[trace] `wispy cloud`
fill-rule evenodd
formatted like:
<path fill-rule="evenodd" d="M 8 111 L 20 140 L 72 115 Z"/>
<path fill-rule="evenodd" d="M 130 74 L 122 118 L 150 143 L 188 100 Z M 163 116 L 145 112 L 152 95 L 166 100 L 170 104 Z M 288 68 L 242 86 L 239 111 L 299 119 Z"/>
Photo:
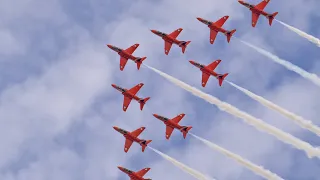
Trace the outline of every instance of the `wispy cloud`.
<path fill-rule="evenodd" d="M 133 63 L 128 65 L 123 73 L 119 71 L 119 56 L 106 48 L 105 44 L 110 43 L 124 48 L 135 43 L 142 44 L 134 54 L 147 57 L 146 63 L 158 68 L 191 84 L 199 85 L 201 76 L 186 60 L 197 59 L 206 62 L 221 58 L 224 62 L 220 70 L 230 72 L 228 78 L 237 83 L 241 82 L 259 94 L 290 109 L 309 119 L 317 120 L 316 110 L 320 105 L 314 99 L 319 98 L 316 88 L 303 81 L 297 80 L 292 74 L 256 58 L 261 58 L 235 41 L 226 44 L 224 35 L 219 35 L 214 45 L 209 44 L 209 29 L 201 24 L 195 18 L 199 16 L 213 21 L 224 15 L 230 15 L 230 20 L 224 28 L 237 28 L 236 36 L 250 38 L 250 42 L 260 41 L 260 46 L 283 53 L 289 53 L 283 47 L 291 47 L 297 51 L 280 56 L 292 56 L 291 60 L 308 71 L 317 57 L 317 51 L 311 48 L 306 50 L 298 37 L 290 35 L 285 28 L 276 23 L 270 28 L 263 17 L 255 29 L 250 26 L 250 13 L 236 2 L 229 0 L 220 2 L 208 0 L 198 2 L 189 0 L 120 2 L 99 0 L 95 1 L 65 1 L 51 0 L 44 2 L 37 0 L 20 1 L 12 0 L 0 1 L 0 29 L 2 40 L 0 44 L 0 121 L 1 125 L 0 178 L 5 180 L 82 179 L 119 179 L 126 176 L 115 167 L 122 165 L 132 169 L 138 169 L 148 166 L 153 169 L 148 176 L 153 179 L 194 179 L 189 175 L 168 165 L 167 161 L 150 152 L 142 153 L 139 147 L 134 146 L 128 154 L 123 152 L 124 139 L 111 129 L 114 125 L 129 129 L 147 126 L 144 138 L 153 139 L 152 146 L 186 164 L 190 164 L 205 174 L 223 179 L 259 179 L 256 175 L 249 171 L 244 171 L 242 166 L 221 156 L 188 138 L 183 141 L 181 135 L 174 133 L 170 141 L 165 140 L 165 127 L 151 116 L 153 112 L 171 116 L 181 113 L 187 113 L 183 123 L 192 125 L 194 132 L 226 147 L 286 178 L 291 179 L 298 177 L 301 179 L 316 178 L 320 169 L 297 150 L 285 147 L 275 139 L 237 121 L 232 121 L 232 117 L 193 97 L 144 68 L 138 71 Z M 317 139 L 305 136 L 304 132 L 287 121 L 277 121 L 282 117 L 243 98 L 241 94 L 226 86 L 217 88 L 216 83 L 209 83 L 204 91 L 231 102 L 236 106 L 275 124 L 314 144 L 318 143 Z M 306 2 L 298 0 L 293 3 L 275 2 L 266 8 L 279 10 L 279 18 L 317 36 L 317 31 L 310 26 L 309 18 L 318 12 L 319 1 L 313 0 Z M 123 97 L 112 89 L 109 84 L 116 83 L 128 87 L 140 82 L 146 83 L 141 95 L 152 97 L 143 112 L 139 110 L 138 104 L 132 103 L 126 113 L 121 110 Z M 150 28 L 169 32 L 179 27 L 185 28 L 179 38 L 193 41 L 183 55 L 178 47 L 173 47 L 169 56 L 163 54 L 163 41 L 151 33 Z M 309 61 L 298 61 L 300 54 L 307 54 Z M 291 96 L 297 96 L 299 103 L 292 103 Z M 248 143 L 257 145 L 255 149 L 247 149 Z M 289 78 L 291 83 L 286 85 L 283 80 Z M 279 81 L 274 81 L 274 76 L 280 77 Z M 313 72 L 319 71 L 314 67 Z"/>

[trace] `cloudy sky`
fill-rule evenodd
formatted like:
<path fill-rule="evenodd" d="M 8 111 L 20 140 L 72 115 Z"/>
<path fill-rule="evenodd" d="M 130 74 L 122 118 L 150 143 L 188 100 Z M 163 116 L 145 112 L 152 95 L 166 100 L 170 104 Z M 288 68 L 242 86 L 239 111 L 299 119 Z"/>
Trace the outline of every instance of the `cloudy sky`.
<path fill-rule="evenodd" d="M 147 56 L 146 63 L 181 80 L 221 99 L 315 146 L 320 146 L 320 138 L 301 128 L 277 113 L 262 106 L 226 83 L 222 87 L 218 86 L 216 79 L 210 78 L 206 88 L 201 88 L 201 73 L 187 61 L 192 60 L 207 64 L 217 59 L 223 60 L 215 71 L 222 73 L 229 72 L 228 80 L 252 91 L 320 125 L 317 112 L 320 107 L 320 98 L 319 87 L 261 55 L 234 39 L 228 44 L 224 35 L 219 34 L 214 45 L 209 44 L 209 29 L 195 18 L 200 17 L 214 21 L 225 15 L 231 16 L 224 26 L 227 29 L 238 29 L 234 36 L 270 51 L 310 72 L 320 74 L 319 49 L 308 41 L 303 39 L 276 22 L 270 27 L 264 17 L 260 18 L 256 28 L 251 28 L 251 13 L 235 0 L 205 0 L 197 1 L 187 0 L 163 1 L 147 0 L 126 1 L 96 0 L 45 0 L 1 0 L 0 5 L 0 151 L 0 180 L 124 180 L 128 177 L 118 170 L 116 166 L 123 166 L 136 171 L 146 167 L 152 168 L 146 176 L 153 179 L 192 180 L 193 178 L 148 149 L 143 154 L 138 144 L 134 144 L 127 154 L 123 152 L 124 138 L 111 127 L 118 126 L 130 131 L 145 125 L 146 129 L 140 137 L 153 140 L 151 146 L 204 173 L 218 179 L 242 179 L 257 180 L 261 178 L 232 160 L 210 149 L 189 135 L 184 141 L 180 132 L 175 131 L 168 142 L 165 138 L 165 126 L 151 115 L 155 113 L 171 118 L 181 113 L 187 114 L 180 124 L 193 126 L 192 132 L 236 153 L 251 161 L 268 169 L 286 179 L 295 180 L 319 180 L 320 164 L 318 159 L 308 159 L 305 153 L 279 141 L 274 137 L 259 131 L 202 100 L 173 85 L 146 68 L 142 68 L 138 72 L 135 64 L 130 60 L 122 73 L 119 69 L 119 56 L 104 44 L 111 44 L 125 48 L 137 43 L 141 44 L 134 54 L 138 56 Z M 316 36 L 320 37 L 320 29 L 317 23 L 320 19 L 320 2 L 316 0 L 295 0 L 293 1 L 272 1 L 265 10 L 271 13 L 279 11 L 278 19 Z M 143 97 L 152 96 L 143 111 L 139 111 L 139 104 L 133 101 L 126 112 L 122 111 L 123 96 L 111 87 L 112 82 L 128 89 L 142 81 L 145 85 L 137 95 Z M 160 38 L 151 33 L 150 28 L 169 33 L 180 27 L 184 29 L 178 39 L 192 41 L 184 55 L 178 46 L 173 46 L 169 55 L 165 56 L 163 48 L 164 44 Z M 249 0 L 255 4 L 259 0 Z"/>

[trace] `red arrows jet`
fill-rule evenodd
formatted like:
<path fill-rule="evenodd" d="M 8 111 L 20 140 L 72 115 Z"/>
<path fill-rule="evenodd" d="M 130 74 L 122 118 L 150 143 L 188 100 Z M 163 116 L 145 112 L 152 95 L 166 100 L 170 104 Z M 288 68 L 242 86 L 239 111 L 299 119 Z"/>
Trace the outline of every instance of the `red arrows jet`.
<path fill-rule="evenodd" d="M 270 1 L 271 0 L 263 0 L 263 1 L 258 4 L 259 5 L 254 5 L 247 3 L 243 1 L 237 1 L 241 4 L 248 8 L 252 11 L 252 27 L 255 27 L 258 20 L 260 16 L 261 15 L 265 16 L 269 21 L 269 25 L 271 26 L 273 21 L 275 17 L 278 13 L 279 12 L 276 12 L 272 14 L 268 14 L 268 13 L 264 11 L 264 9 Z"/>
<path fill-rule="evenodd" d="M 140 128 L 135 130 L 131 132 L 124 130 L 115 126 L 114 129 L 120 133 L 126 138 L 125 142 L 124 151 L 127 153 L 129 150 L 133 142 L 135 142 L 141 145 L 142 149 L 142 152 L 144 152 L 144 151 L 147 146 L 152 140 L 148 140 L 140 139 L 138 137 L 145 129 L 145 127 L 140 127 Z"/>
<path fill-rule="evenodd" d="M 120 70 L 123 71 L 125 67 L 128 60 L 129 59 L 133 60 L 137 65 L 137 69 L 139 70 L 142 63 L 147 57 L 136 57 L 131 54 L 138 48 L 139 44 L 135 44 L 128 48 L 124 50 L 115 46 L 108 44 L 107 46 L 111 49 L 116 52 L 120 55 Z"/>
<path fill-rule="evenodd" d="M 221 86 L 223 81 L 226 77 L 228 74 L 229 73 L 223 74 L 219 74 L 215 72 L 214 71 L 217 66 L 218 66 L 221 61 L 222 60 L 216 60 L 210 64 L 206 66 L 207 65 L 200 64 L 192 60 L 188 61 L 193 65 L 199 68 L 202 72 L 202 86 L 205 87 L 210 76 L 211 75 L 217 78 L 219 82 L 220 87 Z"/>
<path fill-rule="evenodd" d="M 218 21 L 214 22 L 209 21 L 201 18 L 200 17 L 196 18 L 201 22 L 207 25 L 210 29 L 210 43 L 213 44 L 215 40 L 218 33 L 219 32 L 220 32 L 226 35 L 228 43 L 229 43 L 232 36 L 236 31 L 236 29 L 234 29 L 230 31 L 228 31 L 222 28 L 222 27 L 229 17 L 230 16 L 225 16 L 221 18 Z"/>
<path fill-rule="evenodd" d="M 133 171 L 120 166 L 117 167 L 123 172 L 127 174 L 130 178 L 130 180 L 153 180 L 148 178 L 146 179 L 142 177 L 151 169 L 149 168 L 145 168 L 139 171 L 135 172 L 133 172 Z"/>
<path fill-rule="evenodd" d="M 176 129 L 180 130 L 183 134 L 184 139 L 185 139 L 187 134 L 192 127 L 193 126 L 183 126 L 179 125 L 179 123 L 185 115 L 186 114 L 182 114 L 178 115 L 172 119 L 167 118 L 156 114 L 153 114 L 153 116 L 162 121 L 163 121 L 166 126 L 166 139 L 169 139 L 174 129 Z"/>
<path fill-rule="evenodd" d="M 129 90 L 118 86 L 114 84 L 112 84 L 112 88 L 113 87 L 119 91 L 124 95 L 123 110 L 124 111 L 126 111 L 131 102 L 132 98 L 140 103 L 140 110 L 143 110 L 145 103 L 151 98 L 149 97 L 143 99 L 136 96 L 137 92 L 141 89 L 141 87 L 145 84 L 141 83 L 137 85 L 130 89 Z"/>
<path fill-rule="evenodd" d="M 172 44 L 175 44 L 182 48 L 182 53 L 184 53 L 188 44 L 190 44 L 191 41 L 180 41 L 176 39 L 182 31 L 184 29 L 180 28 L 176 30 L 169 34 L 164 33 L 156 30 L 152 30 L 150 31 L 157 35 L 161 37 L 165 41 L 165 45 L 164 50 L 165 50 L 165 54 L 168 55 L 172 46 Z"/>

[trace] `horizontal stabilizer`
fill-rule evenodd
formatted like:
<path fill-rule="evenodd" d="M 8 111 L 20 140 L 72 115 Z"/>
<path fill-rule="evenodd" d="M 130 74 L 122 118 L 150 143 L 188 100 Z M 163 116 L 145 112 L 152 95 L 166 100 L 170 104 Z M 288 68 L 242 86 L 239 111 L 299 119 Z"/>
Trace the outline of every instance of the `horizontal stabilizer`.
<path fill-rule="evenodd" d="M 227 73 L 223 75 L 221 75 L 218 77 L 219 85 L 220 86 L 222 86 L 222 83 L 224 79 L 228 76 L 228 73 Z"/>
<path fill-rule="evenodd" d="M 148 57 L 143 57 L 137 60 L 136 59 L 137 66 L 138 71 L 139 70 L 143 61 Z"/>
<path fill-rule="evenodd" d="M 186 47 L 192 42 L 190 41 L 186 41 L 185 43 L 185 41 L 180 44 L 182 45 L 178 45 L 182 48 L 182 53 L 185 53 Z"/>
<path fill-rule="evenodd" d="M 273 21 L 275 17 L 278 13 L 279 12 L 276 12 L 268 16 L 269 22 L 270 27 L 271 26 Z"/>
<path fill-rule="evenodd" d="M 150 98 L 151 97 L 147 97 L 147 98 L 140 100 L 139 104 L 140 102 L 140 110 L 143 110 L 143 108 L 145 104 Z"/>
<path fill-rule="evenodd" d="M 236 29 L 234 29 L 230 31 L 226 34 L 227 38 L 227 42 L 229 43 L 232 36 L 236 31 Z"/>
<path fill-rule="evenodd" d="M 185 139 L 187 134 L 189 131 L 190 130 L 193 128 L 190 126 L 184 126 L 181 130 L 181 131 L 183 134 L 184 139 Z"/>
<path fill-rule="evenodd" d="M 152 140 L 146 140 L 145 142 L 145 140 L 141 142 L 142 150 L 143 153 L 145 150 L 145 149 L 150 142 L 152 142 Z"/>

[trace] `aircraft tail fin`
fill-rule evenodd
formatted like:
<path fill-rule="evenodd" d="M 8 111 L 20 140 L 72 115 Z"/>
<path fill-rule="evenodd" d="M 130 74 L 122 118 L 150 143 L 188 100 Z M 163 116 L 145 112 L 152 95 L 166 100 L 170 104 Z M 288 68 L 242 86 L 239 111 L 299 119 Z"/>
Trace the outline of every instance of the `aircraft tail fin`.
<path fill-rule="evenodd" d="M 222 86 L 223 80 L 227 77 L 229 73 L 226 73 L 226 74 L 218 76 L 219 86 Z"/>
<path fill-rule="evenodd" d="M 147 98 L 140 100 L 139 104 L 140 102 L 140 110 L 143 110 L 143 108 L 145 104 L 150 98 L 151 97 L 147 97 Z"/>
<path fill-rule="evenodd" d="M 142 63 L 147 57 L 143 57 L 136 62 L 137 66 L 138 71 L 139 70 Z"/>
<path fill-rule="evenodd" d="M 141 142 L 142 152 L 146 151 L 145 150 L 145 149 L 150 142 L 152 142 L 152 140 L 145 140 Z"/>
<path fill-rule="evenodd" d="M 275 17 L 278 13 L 279 12 L 275 12 L 275 13 L 269 15 L 268 17 L 269 21 L 269 25 L 271 26 L 273 21 Z"/>
<path fill-rule="evenodd" d="M 232 29 L 234 30 L 229 31 L 226 36 L 227 36 L 227 39 L 228 43 L 229 43 L 232 36 L 236 31 L 236 29 Z"/>
<path fill-rule="evenodd" d="M 186 136 L 190 129 L 192 129 L 192 126 L 184 126 L 181 130 L 181 131 L 183 134 L 184 140 L 186 137 Z"/>
<path fill-rule="evenodd" d="M 192 41 L 182 41 L 184 42 L 180 45 L 179 45 L 182 49 L 182 53 L 185 53 L 185 51 L 187 47 L 191 42 Z"/>

